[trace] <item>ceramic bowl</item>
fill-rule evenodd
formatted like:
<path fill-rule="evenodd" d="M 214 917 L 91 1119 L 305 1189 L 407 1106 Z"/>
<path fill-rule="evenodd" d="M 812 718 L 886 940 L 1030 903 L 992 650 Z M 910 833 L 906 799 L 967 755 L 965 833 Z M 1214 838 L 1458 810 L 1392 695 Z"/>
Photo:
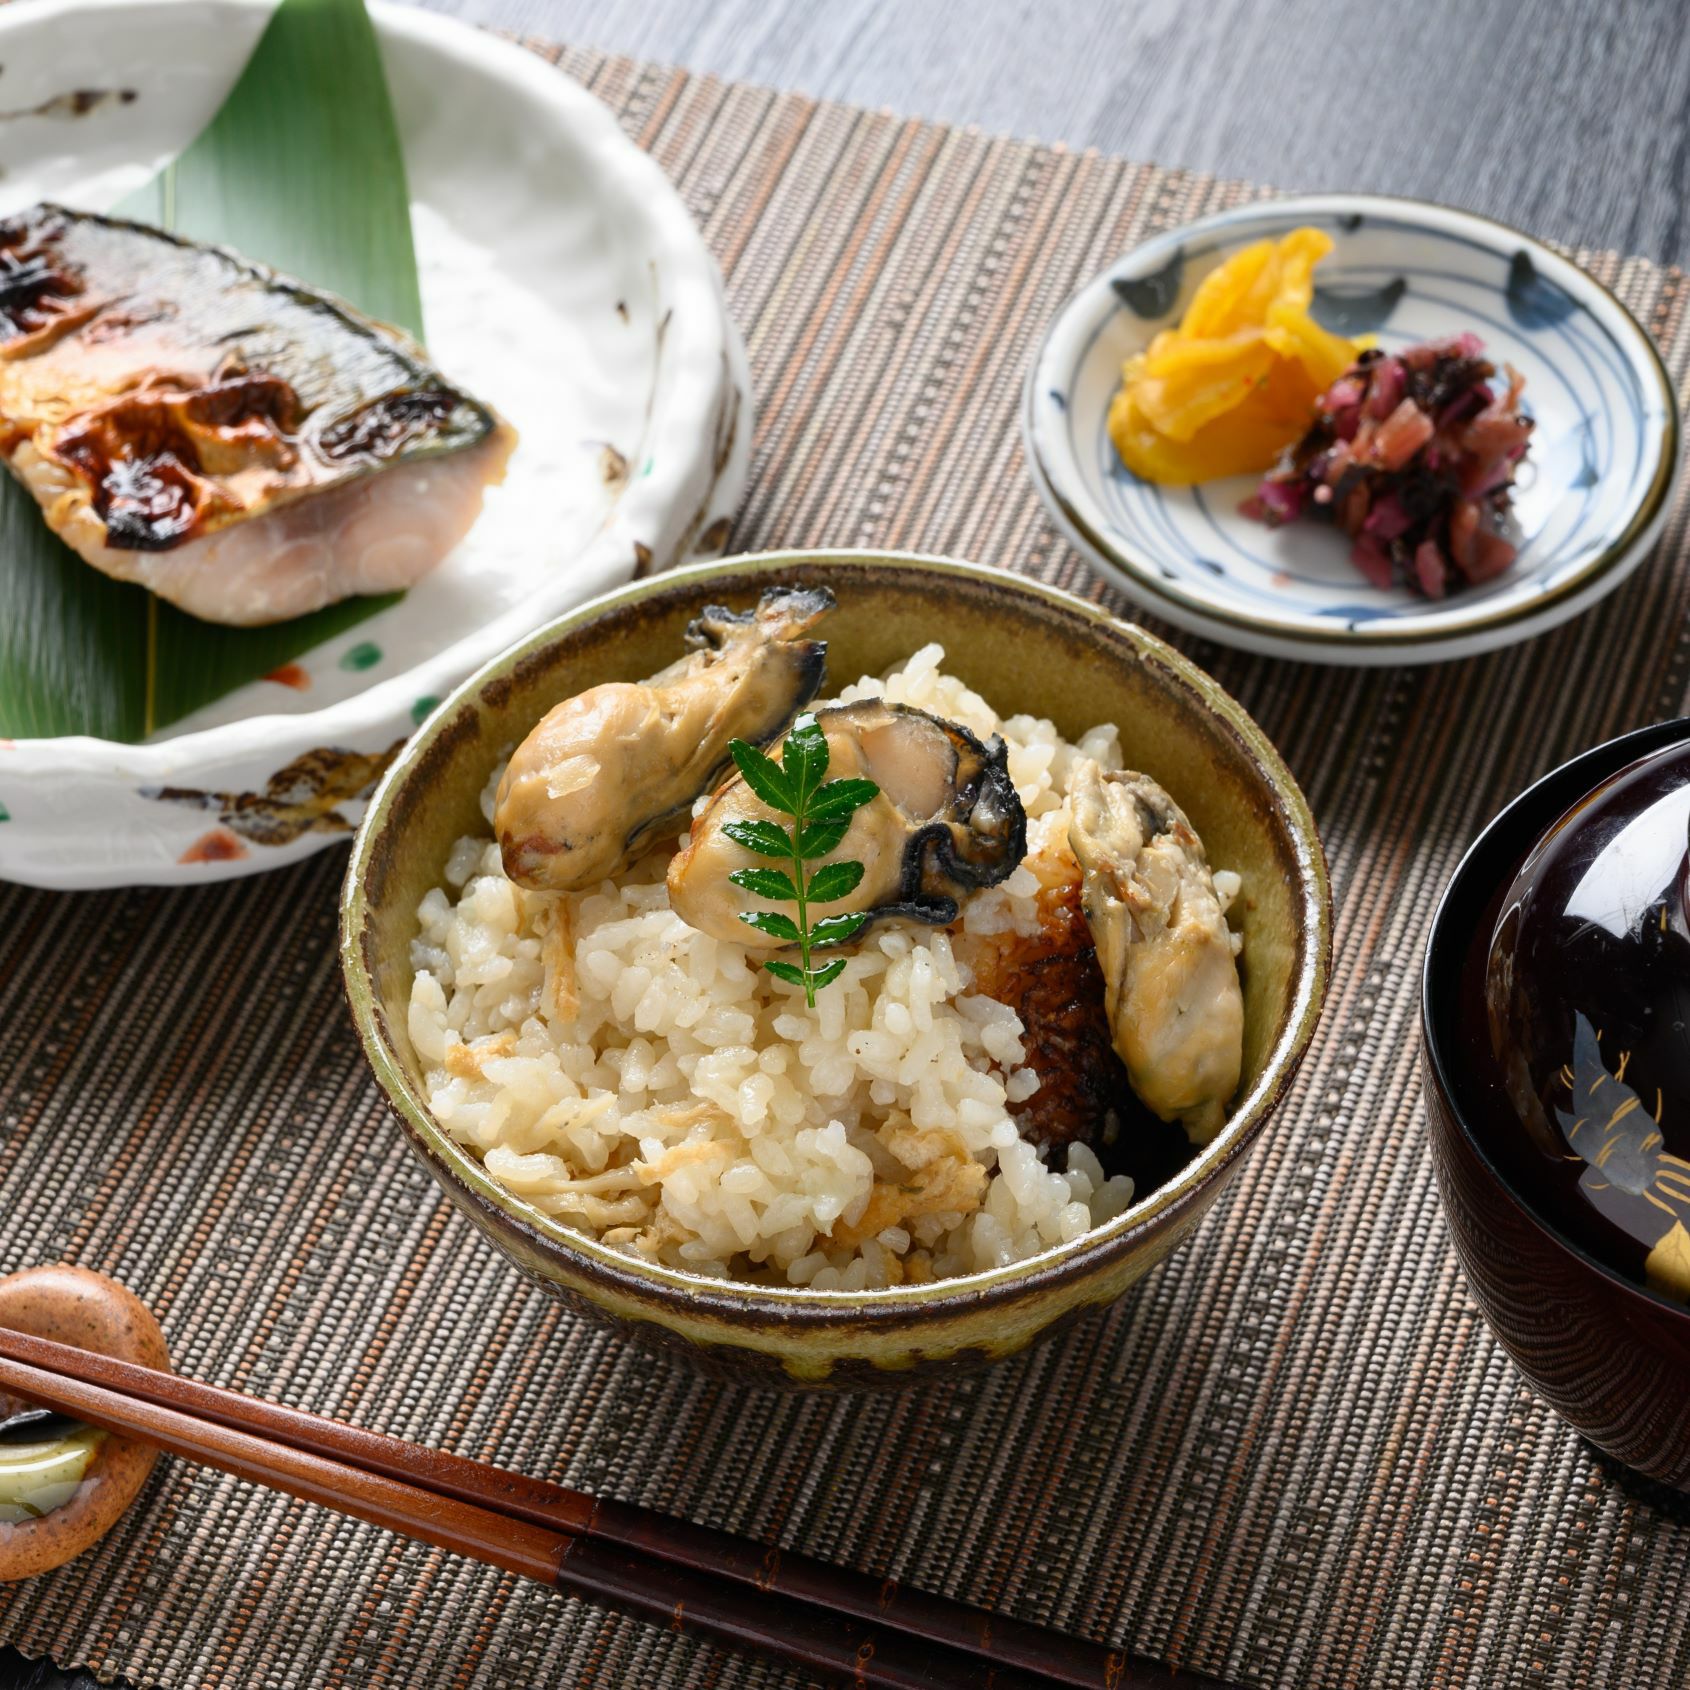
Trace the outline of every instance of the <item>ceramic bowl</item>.
<path fill-rule="evenodd" d="M 1690 1311 L 1605 1266 L 1538 1213 L 1487 1148 L 1482 1132 L 1482 1082 L 1463 1049 L 1462 975 L 1475 964 L 1475 940 L 1493 930 L 1497 904 L 1528 850 L 1544 830 L 1599 781 L 1647 753 L 1685 738 L 1690 722 L 1680 720 L 1639 730 L 1582 755 L 1544 778 L 1506 808 L 1478 838 L 1451 878 L 1433 921 L 1424 964 L 1422 995 L 1422 1070 L 1433 1159 L 1451 1236 L 1485 1320 L 1528 1382 L 1566 1421 L 1610 1455 L 1653 1478 L 1690 1491 Z"/>
<path fill-rule="evenodd" d="M 614 1320 L 630 1334 L 748 1379 L 847 1387 L 890 1382 L 1004 1355 L 1088 1307 L 1112 1301 L 1189 1233 L 1266 1128 L 1313 1033 L 1327 980 L 1330 916 L 1326 869 L 1313 821 L 1294 780 L 1259 728 L 1213 680 L 1152 636 L 1062 592 L 965 563 L 871 553 L 773 553 L 675 573 L 610 595 L 551 625 L 475 675 L 432 716 L 380 784 L 354 844 L 343 901 L 342 958 L 352 1011 L 369 1060 L 409 1143 L 459 1206 L 517 1266 L 584 1312 Z M 1082 1239 L 1006 1268 L 927 1285 L 851 1293 L 734 1285 L 635 1260 L 543 1215 L 501 1189 L 432 1119 L 406 1028 L 417 903 L 439 881 L 454 839 L 487 829 L 477 801 L 496 763 L 552 704 L 593 684 L 648 675 L 673 659 L 686 623 L 708 603 L 751 604 L 772 581 L 828 584 L 840 601 L 826 628 L 834 680 L 885 670 L 937 635 L 947 646 L 946 668 L 983 691 L 1001 711 L 1047 714 L 1071 737 L 1103 719 L 1117 724 L 1132 761 L 1165 783 L 1189 812 L 1215 861 L 1240 870 L 1246 1024 L 1245 1078 L 1228 1126 L 1173 1179 Z"/>
<path fill-rule="evenodd" d="M 752 425 L 743 346 L 725 311 L 717 269 L 676 190 L 597 98 L 534 54 L 488 33 L 406 5 L 371 5 L 406 158 L 427 339 L 439 367 L 503 411 L 521 435 L 503 486 L 491 491 L 479 521 L 436 571 L 391 606 L 137 745 L 84 737 L 0 740 L 0 877 L 53 887 L 197 883 L 286 865 L 348 834 L 380 769 L 433 705 L 476 668 L 555 615 L 629 578 L 721 549 L 744 480 Z M 21 0 L 0 10 L 7 119 L 0 127 L 0 216 L 48 198 L 103 211 L 146 182 L 197 133 L 222 102 L 270 14 L 272 0 Z M 70 86 L 87 94 L 126 92 L 130 99 L 82 99 L 74 121 L 49 103 Z"/>
<path fill-rule="evenodd" d="M 1618 299 L 1580 268 L 1524 234 L 1479 216 L 1416 201 L 1340 193 L 1255 203 L 1189 224 L 1140 245 L 1079 293 L 1055 319 L 1029 377 L 1024 406 L 1024 438 L 1035 483 L 1053 517 L 1099 573 L 1167 620 L 1219 641 L 1272 655 L 1345 664 L 1427 662 L 1491 650 L 1554 627 L 1614 589 L 1643 558 L 1663 526 L 1680 457 L 1679 418 L 1671 384 L 1652 341 Z M 1334 529 L 1301 521 L 1273 531 L 1238 511 L 1258 478 L 1237 476 L 1192 487 L 1160 487 L 1132 476 L 1117 456 L 1105 423 L 1123 361 L 1180 318 L 1202 278 L 1239 247 L 1305 225 L 1328 231 L 1336 246 L 1317 268 L 1313 315 L 1337 333 L 1374 335 L 1386 349 L 1473 330 L 1497 365 L 1511 364 L 1526 376 L 1524 406 L 1537 422 L 1515 497 L 1519 557 L 1501 577 L 1441 601 L 1370 587 L 1348 560 L 1348 542 Z"/>

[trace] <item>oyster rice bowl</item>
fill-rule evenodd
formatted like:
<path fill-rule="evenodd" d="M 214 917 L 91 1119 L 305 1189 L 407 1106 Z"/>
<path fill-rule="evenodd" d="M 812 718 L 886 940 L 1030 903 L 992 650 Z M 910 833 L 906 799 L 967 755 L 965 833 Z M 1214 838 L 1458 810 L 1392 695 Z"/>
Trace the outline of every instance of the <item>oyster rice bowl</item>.
<path fill-rule="evenodd" d="M 1149 634 L 1059 590 L 972 564 L 900 554 L 837 551 L 741 557 L 636 583 L 560 620 L 485 668 L 427 719 L 374 794 L 353 848 L 342 907 L 342 960 L 354 1023 L 405 1140 L 459 1209 L 516 1268 L 583 1314 L 703 1371 L 763 1385 L 877 1389 L 984 1364 L 1117 1297 L 1190 1234 L 1265 1130 L 1315 1029 L 1328 967 L 1331 904 L 1308 805 L 1260 728 L 1211 678 Z"/>
<path fill-rule="evenodd" d="M 1043 1084 L 1017 1008 L 987 993 L 1007 951 L 1038 946 L 1050 927 L 1051 892 L 1079 881 L 1069 844 L 1069 785 L 1078 766 L 1124 767 L 1117 729 L 1104 723 L 1070 744 L 1049 721 L 1023 714 L 1001 719 L 983 697 L 943 671 L 943 647 L 930 643 L 881 680 L 866 676 L 840 693 L 842 705 L 879 697 L 961 725 L 983 742 L 1002 736 L 1009 775 L 1026 814 L 1026 856 L 1001 883 L 975 892 L 946 927 L 881 923 L 847 959 L 842 976 L 808 1008 L 802 989 L 748 965 L 746 945 L 690 927 L 673 908 L 663 872 L 684 831 L 623 874 L 578 895 L 529 890 L 507 877 L 495 839 L 468 835 L 453 848 L 445 883 L 422 900 L 408 1023 L 434 1118 L 517 1198 L 622 1250 L 694 1272 L 830 1290 L 885 1287 L 995 1268 L 1075 1238 L 1129 1206 L 1135 1187 L 1106 1142 L 1050 1144 L 1032 1102 Z M 1223 905 L 1237 893 L 1237 876 L 1213 877 Z M 1099 1136 L 1118 1134 L 1123 1124 L 1113 1112 Z M 496 780 L 483 798 L 490 822 Z"/>

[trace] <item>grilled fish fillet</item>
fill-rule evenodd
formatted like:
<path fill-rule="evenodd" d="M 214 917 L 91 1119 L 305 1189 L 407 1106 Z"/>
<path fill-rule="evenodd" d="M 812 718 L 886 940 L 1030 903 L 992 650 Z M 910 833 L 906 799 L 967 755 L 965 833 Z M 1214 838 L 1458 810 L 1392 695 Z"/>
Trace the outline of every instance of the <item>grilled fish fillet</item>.
<path fill-rule="evenodd" d="M 260 624 L 298 616 L 343 598 L 408 588 L 434 568 L 475 522 L 486 487 L 500 480 L 516 435 L 492 410 L 448 384 L 409 337 L 258 263 L 144 225 L 42 204 L 0 224 L 0 456 L 38 502 L 50 527 L 88 563 L 117 579 L 136 582 L 198 617 L 228 624 Z"/>

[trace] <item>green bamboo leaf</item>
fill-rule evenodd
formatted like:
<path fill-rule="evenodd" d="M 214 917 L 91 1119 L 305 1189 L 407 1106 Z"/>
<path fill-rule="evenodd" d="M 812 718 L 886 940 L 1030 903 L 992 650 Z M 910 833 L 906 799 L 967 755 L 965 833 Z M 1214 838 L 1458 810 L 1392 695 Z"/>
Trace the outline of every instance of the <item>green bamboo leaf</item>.
<path fill-rule="evenodd" d="M 835 945 L 847 942 L 859 932 L 869 919 L 866 913 L 854 914 L 844 914 L 826 917 L 813 924 L 810 930 L 812 948 Z"/>
<path fill-rule="evenodd" d="M 819 968 L 811 970 L 808 977 L 809 987 L 812 993 L 831 983 L 842 974 L 847 965 L 847 959 L 839 958 L 826 964 Z"/>
<path fill-rule="evenodd" d="M 220 109 L 193 143 L 154 180 L 123 203 L 119 213 L 169 227 L 197 240 L 217 242 L 344 298 L 375 318 L 423 338 L 422 308 L 413 246 L 405 165 L 377 40 L 362 0 L 281 0 L 246 66 Z"/>
<path fill-rule="evenodd" d="M 788 831 L 771 822 L 758 820 L 745 822 L 736 821 L 725 824 L 723 830 L 728 837 L 758 855 L 779 858 L 789 858 L 793 850 L 793 841 Z"/>
<path fill-rule="evenodd" d="M 0 705 L 0 737 L 44 738 L 81 732 L 131 743 L 148 732 L 149 594 L 140 587 L 116 582 L 94 571 L 47 529 L 37 504 L 6 471 L 0 470 Z"/>
<path fill-rule="evenodd" d="M 857 861 L 838 861 L 822 865 L 808 879 L 805 890 L 807 899 L 816 903 L 833 902 L 853 892 L 863 879 L 864 865 Z"/>
<path fill-rule="evenodd" d="M 821 783 L 829 762 L 829 749 L 825 735 L 813 714 L 805 712 L 796 719 L 786 737 L 783 754 L 784 771 L 795 796 L 795 812 L 802 814 L 809 797 Z"/>
<path fill-rule="evenodd" d="M 798 895 L 797 888 L 790 876 L 778 870 L 758 868 L 748 868 L 734 871 L 728 876 L 734 884 L 760 897 L 783 901 L 796 901 Z"/>
<path fill-rule="evenodd" d="M 797 943 L 801 937 L 799 928 L 790 918 L 778 912 L 768 911 L 740 912 L 739 920 L 769 936 L 787 943 Z"/>
<path fill-rule="evenodd" d="M 848 829 L 848 823 L 844 821 L 814 823 L 805 821 L 798 830 L 798 849 L 800 857 L 805 860 L 812 860 L 826 855 L 838 847 L 843 840 Z"/>
<path fill-rule="evenodd" d="M 736 739 L 730 742 L 730 752 L 737 768 L 751 790 L 764 803 L 782 814 L 797 815 L 797 806 L 792 788 L 780 766 L 758 748 L 742 740 Z"/>
<path fill-rule="evenodd" d="M 825 783 L 816 790 L 806 806 L 805 815 L 811 819 L 845 819 L 878 795 L 880 790 L 874 781 L 855 777 L 840 779 Z"/>
<path fill-rule="evenodd" d="M 804 970 L 798 965 L 778 960 L 764 961 L 763 968 L 776 977 L 798 986 L 805 987 L 809 979 Z"/>
<path fill-rule="evenodd" d="M 422 324 L 404 161 L 380 55 L 362 0 L 282 0 L 230 95 L 204 131 L 157 180 L 118 207 L 119 214 L 165 225 L 195 240 L 220 243 L 349 300 L 371 315 L 421 336 Z M 0 474 L 0 735 L 41 738 L 81 732 L 131 742 L 270 672 L 394 603 L 398 595 L 349 601 L 274 627 L 241 630 L 199 622 L 134 586 L 112 581 L 82 561 L 48 530 L 35 503 L 8 475 Z"/>

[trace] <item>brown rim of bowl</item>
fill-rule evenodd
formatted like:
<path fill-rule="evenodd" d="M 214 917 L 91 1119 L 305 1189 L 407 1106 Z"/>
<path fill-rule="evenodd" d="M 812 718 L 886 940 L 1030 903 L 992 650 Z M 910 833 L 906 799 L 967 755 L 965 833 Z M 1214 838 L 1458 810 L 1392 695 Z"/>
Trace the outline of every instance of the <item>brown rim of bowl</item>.
<path fill-rule="evenodd" d="M 1626 1276 L 1596 1256 L 1541 1213 L 1504 1170 L 1469 1123 L 1462 1093 L 1456 1084 L 1457 1070 L 1445 1053 L 1435 1001 L 1444 991 L 1437 979 L 1457 980 L 1470 939 L 1445 933 L 1452 905 L 1477 896 L 1479 914 L 1500 888 L 1493 884 L 1470 894 L 1466 880 L 1487 866 L 1487 858 L 1501 852 L 1505 872 L 1511 873 L 1532 842 L 1527 838 L 1516 850 L 1509 836 L 1524 817 L 1542 815 L 1543 826 L 1552 822 L 1597 782 L 1638 758 L 1690 737 L 1690 716 L 1635 729 L 1578 754 L 1536 780 L 1508 803 L 1479 833 L 1454 869 L 1433 913 L 1422 966 L 1420 1010 L 1423 1056 L 1448 1104 L 1447 1113 L 1482 1166 L 1541 1234 L 1621 1291 L 1680 1320 L 1690 1335 L 1690 1308 Z"/>
<path fill-rule="evenodd" d="M 353 843 L 342 896 L 340 950 L 347 997 L 363 1048 L 394 1112 L 433 1165 L 448 1174 L 460 1193 L 526 1237 L 538 1253 L 563 1252 L 587 1275 L 632 1298 L 679 1294 L 694 1312 L 730 1318 L 752 1316 L 789 1326 L 842 1326 L 964 1302 L 973 1307 L 1015 1300 L 1102 1266 L 1133 1241 L 1173 1223 L 1229 1171 L 1260 1131 L 1294 1077 L 1319 1021 L 1330 967 L 1332 909 L 1326 862 L 1312 814 L 1296 782 L 1261 729 L 1215 680 L 1158 638 L 1065 591 L 993 568 L 935 556 L 864 549 L 793 550 L 748 554 L 666 573 L 602 595 L 536 632 L 465 681 L 427 718 L 373 793 Z M 497 1185 L 479 1162 L 437 1126 L 389 1041 L 364 949 L 368 912 L 364 879 L 396 791 L 461 709 L 487 686 L 551 643 L 606 614 L 696 583 L 769 575 L 802 565 L 870 573 L 883 566 L 963 578 L 1101 627 L 1199 695 L 1269 785 L 1301 870 L 1299 953 L 1291 1001 L 1266 1066 L 1217 1137 L 1173 1178 L 1099 1228 L 1007 1267 L 917 1285 L 844 1292 L 730 1283 L 635 1259 L 530 1209 Z"/>
<path fill-rule="evenodd" d="M 1345 199 L 1388 206 L 1425 208 L 1472 220 L 1504 233 L 1557 267 L 1564 266 L 1608 299 L 1637 334 L 1664 405 L 1666 419 L 1656 471 L 1640 503 L 1621 533 L 1572 579 L 1525 605 L 1462 625 L 1391 634 L 1318 633 L 1301 626 L 1281 626 L 1196 599 L 1161 579 L 1149 555 L 1097 532 L 1059 488 L 1042 449 L 1034 417 L 1034 390 L 1039 367 L 1050 335 L 1048 327 L 1029 365 L 1022 396 L 1023 433 L 1034 483 L 1086 549 L 1099 556 L 1149 596 L 1148 608 L 1167 607 L 1242 631 L 1263 633 L 1307 646 L 1311 653 L 1359 643 L 1369 649 L 1410 651 L 1421 646 L 1506 627 L 1539 614 L 1594 585 L 1650 537 L 1649 529 L 1665 525 L 1682 460 L 1682 428 L 1676 391 L 1658 346 L 1630 308 L 1605 283 L 1537 238 L 1501 220 L 1440 201 L 1409 196 L 1342 192 L 1278 195 L 1211 214 L 1147 236 L 1111 262 L 1113 268 L 1146 247 L 1254 210 L 1288 209 L 1307 200 Z M 1064 300 L 1050 321 L 1054 324 L 1078 293 Z"/>

